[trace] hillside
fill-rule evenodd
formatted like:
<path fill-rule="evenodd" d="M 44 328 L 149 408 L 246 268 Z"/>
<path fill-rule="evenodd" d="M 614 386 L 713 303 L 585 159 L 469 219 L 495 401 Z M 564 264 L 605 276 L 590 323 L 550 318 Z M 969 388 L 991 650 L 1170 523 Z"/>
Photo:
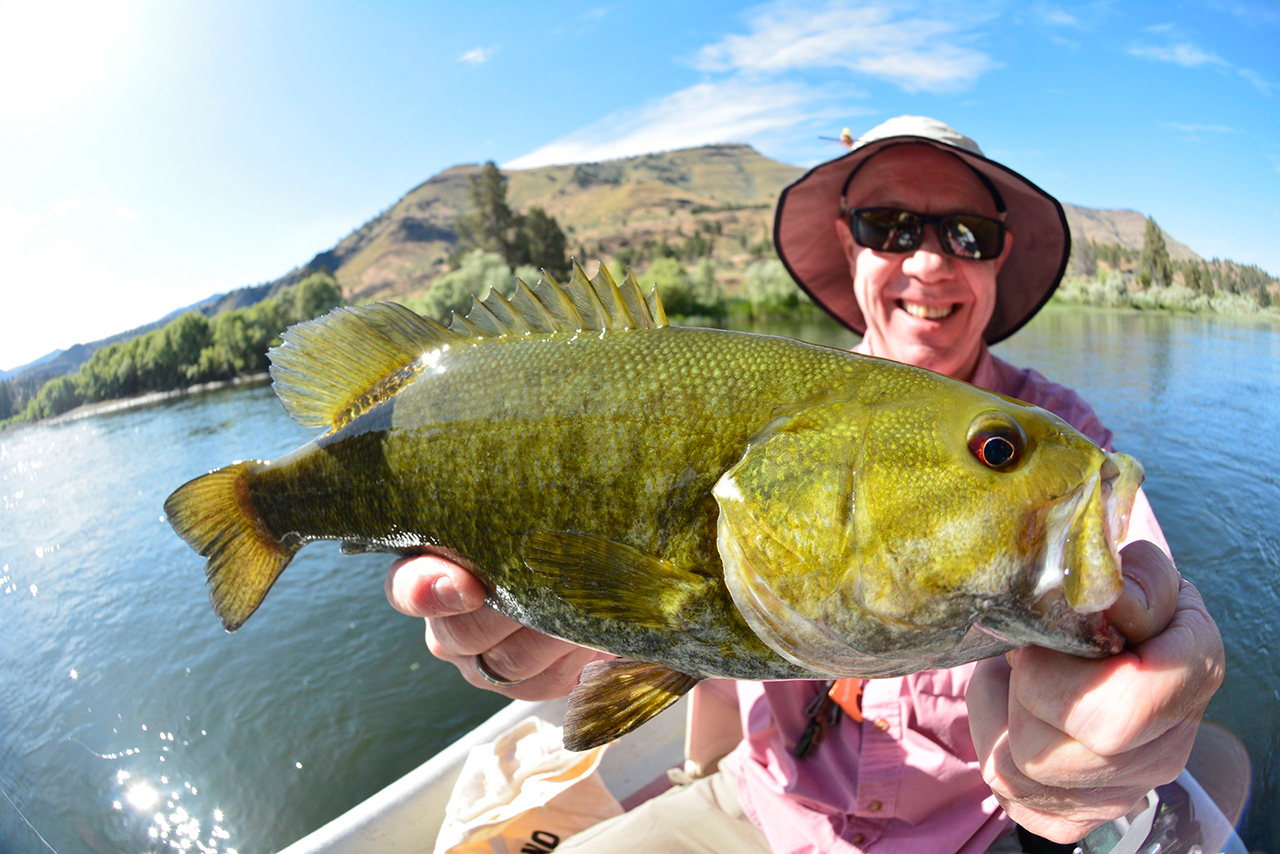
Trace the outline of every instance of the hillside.
<path fill-rule="evenodd" d="M 764 157 L 746 145 L 715 145 L 598 163 L 547 167 L 509 172 L 508 200 L 518 213 L 538 205 L 558 220 L 566 232 L 572 252 L 595 257 L 650 238 L 669 237 L 717 222 L 725 235 L 750 234 L 753 241 L 767 238 L 776 193 L 803 170 Z M 336 247 L 315 257 L 308 266 L 329 266 L 350 298 L 359 300 L 420 292 L 443 271 L 456 238 L 452 224 L 468 205 L 468 179 L 479 171 L 479 165 L 462 165 L 445 170 L 414 188 L 391 207 L 343 239 Z"/>
<path fill-rule="evenodd" d="M 1146 216 L 1134 210 L 1110 210 L 1086 208 L 1063 203 L 1074 245 L 1086 239 L 1100 244 L 1114 244 L 1141 251 L 1146 220 Z M 1194 251 L 1162 230 L 1170 256 L 1175 261 L 1203 260 Z"/>
<path fill-rule="evenodd" d="M 746 247 L 771 238 L 773 205 L 780 190 L 805 170 L 766 158 L 747 145 L 729 144 L 706 146 L 603 162 L 508 171 L 508 200 L 518 213 L 538 205 L 558 220 L 566 232 L 572 253 L 592 259 L 612 255 L 624 246 L 639 246 L 648 239 L 677 242 L 699 230 L 718 235 L 716 253 L 718 261 L 732 263 L 746 259 Z M 479 171 L 479 165 L 459 165 L 433 176 L 292 275 L 322 266 L 332 269 L 349 299 L 363 300 L 420 294 L 434 278 L 444 272 L 456 238 L 453 223 L 468 207 L 468 179 Z M 1145 215 L 1131 210 L 1099 210 L 1067 204 L 1066 209 L 1074 240 L 1086 239 L 1141 250 Z M 1170 254 L 1176 261 L 1199 258 L 1191 249 L 1165 233 Z"/>
<path fill-rule="evenodd" d="M 714 260 L 729 273 L 725 283 L 731 290 L 748 262 L 770 252 L 773 207 L 780 190 L 805 170 L 765 157 L 746 144 L 719 144 L 600 162 L 508 171 L 508 201 L 518 213 L 538 205 L 557 219 L 567 235 L 570 252 L 581 260 L 611 259 L 621 250 L 640 247 L 647 241 L 680 243 L 697 232 L 714 236 Z M 162 325 L 185 310 L 196 310 L 207 316 L 258 302 L 320 267 L 332 270 L 349 301 L 410 297 L 424 292 L 434 278 L 446 271 L 457 239 L 453 224 L 468 206 L 468 179 L 482 167 L 472 164 L 451 167 L 426 180 L 336 244 L 277 280 L 216 295 L 152 323 L 97 342 L 80 345 L 9 372 L 9 377 L 54 376 L 74 370 L 103 344 L 131 338 Z M 1065 207 L 1075 243 L 1083 239 L 1141 250 L 1145 217 L 1136 211 L 1092 209 L 1069 204 Z M 1165 233 L 1165 240 L 1174 261 L 1198 259 L 1194 251 Z"/>

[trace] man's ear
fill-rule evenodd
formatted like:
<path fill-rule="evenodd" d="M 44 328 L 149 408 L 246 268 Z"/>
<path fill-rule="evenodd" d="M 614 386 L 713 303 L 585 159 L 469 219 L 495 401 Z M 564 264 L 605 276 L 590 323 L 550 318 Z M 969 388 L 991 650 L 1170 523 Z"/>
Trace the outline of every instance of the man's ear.
<path fill-rule="evenodd" d="M 995 260 L 995 273 L 998 275 L 1010 253 L 1014 242 L 1014 233 L 1006 228 L 1004 240 L 1004 245 L 1001 253 Z"/>
<path fill-rule="evenodd" d="M 851 269 L 853 265 L 858 249 L 859 248 L 853 236 L 848 222 L 843 217 L 837 217 L 835 221 L 835 226 L 837 231 L 837 235 Z"/>

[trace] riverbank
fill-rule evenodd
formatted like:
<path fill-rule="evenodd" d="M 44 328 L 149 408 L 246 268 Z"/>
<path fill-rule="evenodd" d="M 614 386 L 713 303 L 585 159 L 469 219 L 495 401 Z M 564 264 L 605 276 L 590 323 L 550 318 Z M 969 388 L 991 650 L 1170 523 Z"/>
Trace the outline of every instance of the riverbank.
<path fill-rule="evenodd" d="M 1273 304 L 1263 307 L 1252 297 L 1241 294 L 1218 292 L 1212 294 L 1198 293 L 1183 285 L 1176 283 L 1167 287 L 1152 287 L 1132 289 L 1130 280 L 1118 275 L 1106 275 L 1093 279 L 1071 276 L 1065 277 L 1053 296 L 1051 303 L 1108 308 L 1131 308 L 1143 311 L 1157 311 L 1251 317 L 1280 323 L 1280 306 Z"/>
<path fill-rule="evenodd" d="M 232 388 L 260 386 L 270 382 L 270 376 L 266 371 L 227 380 L 214 381 L 192 385 L 185 388 L 147 393 L 141 396 L 83 404 L 58 416 L 36 422 L 21 422 L 21 426 L 35 424 L 48 425 L 74 421 L 90 417 L 148 406 L 160 402 Z"/>

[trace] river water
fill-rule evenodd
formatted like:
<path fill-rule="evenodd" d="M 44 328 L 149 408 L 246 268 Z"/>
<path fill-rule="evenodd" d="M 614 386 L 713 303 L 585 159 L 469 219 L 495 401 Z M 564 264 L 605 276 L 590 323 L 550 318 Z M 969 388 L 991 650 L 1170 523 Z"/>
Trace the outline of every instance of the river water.
<path fill-rule="evenodd" d="M 288 419 L 269 388 L 218 392 L 78 421 L 0 433 L 0 850 L 9 854 L 161 851 L 173 846 L 242 853 L 275 851 L 402 775 L 501 705 L 501 698 L 472 688 L 426 653 L 420 623 L 392 612 L 382 592 L 386 556 L 341 557 L 332 543 L 304 549 L 256 616 L 234 635 L 225 634 L 209 608 L 200 559 L 175 537 L 161 514 L 164 499 L 180 482 L 236 459 L 274 457 L 311 437 Z M 1079 390 L 1117 436 L 1117 446 L 1144 461 L 1149 494 L 1183 572 L 1200 587 L 1226 638 L 1229 672 L 1208 716 L 1244 741 L 1254 762 L 1252 799 L 1241 831 L 1249 847 L 1280 852 L 1280 660 L 1275 656 L 1280 618 L 1280 330 L 1263 324 L 1221 319 L 1051 307 L 996 352 Z M 827 324 L 816 322 L 769 330 L 847 347 L 855 338 Z"/>

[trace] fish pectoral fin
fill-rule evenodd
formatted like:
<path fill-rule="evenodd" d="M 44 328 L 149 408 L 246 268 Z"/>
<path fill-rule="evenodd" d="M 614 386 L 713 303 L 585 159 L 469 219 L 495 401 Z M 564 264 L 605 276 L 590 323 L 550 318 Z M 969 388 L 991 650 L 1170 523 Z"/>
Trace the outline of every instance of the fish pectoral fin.
<path fill-rule="evenodd" d="M 587 750 L 614 740 L 640 726 L 670 706 L 699 682 L 699 678 L 658 665 L 624 659 L 591 662 L 583 671 L 580 681 L 569 697 L 563 733 L 563 746 L 572 751 Z"/>
<path fill-rule="evenodd" d="M 722 591 L 720 580 L 684 569 L 623 542 L 595 535 L 570 531 L 537 531 L 525 536 L 523 558 L 528 567 L 547 576 L 551 590 L 562 599 L 583 613 L 599 618 L 624 620 L 639 627 L 663 631 L 687 629 L 692 603 Z"/>

